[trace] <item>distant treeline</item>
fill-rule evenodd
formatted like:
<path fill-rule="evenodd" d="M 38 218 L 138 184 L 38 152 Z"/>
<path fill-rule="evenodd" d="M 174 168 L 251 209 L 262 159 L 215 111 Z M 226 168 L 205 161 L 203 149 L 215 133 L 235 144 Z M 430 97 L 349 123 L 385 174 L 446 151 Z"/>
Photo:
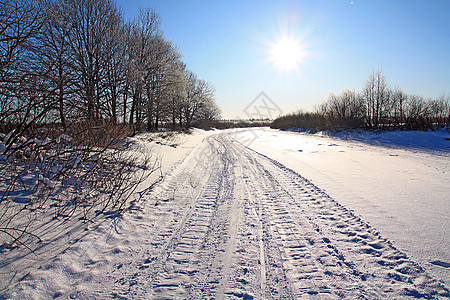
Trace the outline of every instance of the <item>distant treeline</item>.
<path fill-rule="evenodd" d="M 346 89 L 339 94 L 330 94 L 327 100 L 316 107 L 315 112 L 299 112 L 279 117 L 272 122 L 271 127 L 281 129 L 300 128 L 306 130 L 362 129 L 375 130 L 401 129 L 406 130 L 426 130 L 450 125 L 450 95 L 444 96 L 434 99 L 429 99 L 416 95 L 411 95 L 404 92 L 399 88 L 390 88 L 381 70 L 375 70 L 370 75 L 362 91 L 358 92 L 354 90 Z"/>
<path fill-rule="evenodd" d="M 194 127 L 206 129 L 225 129 L 237 128 L 260 127 L 266 127 L 271 125 L 272 121 L 268 119 L 243 119 L 241 120 L 205 120 L 194 122 L 193 125 Z"/>

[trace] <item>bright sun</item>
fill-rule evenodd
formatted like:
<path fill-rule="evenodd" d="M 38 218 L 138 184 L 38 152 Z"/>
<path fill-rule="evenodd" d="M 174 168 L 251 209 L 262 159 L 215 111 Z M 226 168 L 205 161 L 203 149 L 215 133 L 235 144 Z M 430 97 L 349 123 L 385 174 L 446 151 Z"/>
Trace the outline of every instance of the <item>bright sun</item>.
<path fill-rule="evenodd" d="M 298 67 L 304 57 L 304 51 L 301 44 L 300 40 L 296 38 L 286 36 L 279 39 L 275 42 L 271 44 L 270 51 L 270 58 L 272 62 L 278 70 L 282 72 L 286 72 L 295 71 Z"/>

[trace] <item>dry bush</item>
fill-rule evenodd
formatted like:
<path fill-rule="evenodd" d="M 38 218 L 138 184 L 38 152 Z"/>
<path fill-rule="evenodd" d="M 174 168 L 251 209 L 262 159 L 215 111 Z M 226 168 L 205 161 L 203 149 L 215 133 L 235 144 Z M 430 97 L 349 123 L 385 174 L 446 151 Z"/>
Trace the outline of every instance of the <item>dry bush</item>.
<path fill-rule="evenodd" d="M 85 221 L 92 219 L 100 214 L 119 214 L 129 207 L 129 200 L 136 194 L 138 187 L 142 191 L 140 185 L 153 173 L 159 171 L 159 160 L 149 154 L 130 154 L 125 148 L 121 130 L 111 127 L 90 126 L 78 124 L 70 129 L 73 134 L 64 134 L 54 137 L 55 133 L 44 127 L 34 135 L 43 138 L 18 136 L 14 138 L 15 142 L 7 144 L 14 132 L 0 137 L 0 145 L 3 154 L 0 158 L 0 246 L 9 247 L 21 244 L 27 247 L 22 241 L 31 237 L 39 239 L 30 228 L 44 214 L 52 214 L 54 219 L 67 220 L 75 216 Z M 150 184 L 144 188 L 149 190 L 154 184 Z"/>

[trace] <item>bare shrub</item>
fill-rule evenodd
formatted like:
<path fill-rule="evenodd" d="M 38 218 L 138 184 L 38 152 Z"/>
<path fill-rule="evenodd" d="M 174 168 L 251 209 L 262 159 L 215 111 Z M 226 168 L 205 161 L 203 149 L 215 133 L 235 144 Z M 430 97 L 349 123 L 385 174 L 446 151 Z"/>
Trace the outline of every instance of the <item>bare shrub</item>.
<path fill-rule="evenodd" d="M 139 187 L 151 174 L 159 170 L 159 160 L 149 154 L 130 154 L 125 148 L 123 139 L 114 138 L 117 134 L 114 129 L 105 127 L 88 128 L 84 125 L 84 130 L 77 132 L 72 135 L 62 134 L 55 138 L 44 137 L 46 139 L 18 137 L 15 142 L 5 147 L 4 141 L 9 139 L 8 134 L 2 137 L 3 154 L 0 159 L 0 177 L 2 183 L 0 187 L 0 243 L 9 247 L 20 244 L 26 246 L 22 241 L 25 236 L 40 239 L 29 230 L 41 213 L 51 213 L 55 219 L 67 220 L 75 216 L 81 217 L 85 221 L 89 221 L 99 214 L 118 214 L 129 208 L 129 200 L 139 191 L 150 189 L 155 181 L 144 187 Z"/>
<path fill-rule="evenodd" d="M 425 130 L 442 128 L 450 124 L 450 96 L 443 95 L 436 99 L 426 98 L 416 95 L 409 95 L 397 87 L 393 91 L 389 86 L 381 70 L 374 70 L 370 75 L 363 89 L 359 93 L 353 90 L 345 89 L 339 94 L 331 94 L 326 101 L 318 105 L 314 113 L 304 112 L 299 112 L 279 117 L 272 122 L 271 127 L 281 129 L 300 128 L 304 130 L 335 130 L 349 129 L 388 130 L 394 129 L 415 130 Z"/>

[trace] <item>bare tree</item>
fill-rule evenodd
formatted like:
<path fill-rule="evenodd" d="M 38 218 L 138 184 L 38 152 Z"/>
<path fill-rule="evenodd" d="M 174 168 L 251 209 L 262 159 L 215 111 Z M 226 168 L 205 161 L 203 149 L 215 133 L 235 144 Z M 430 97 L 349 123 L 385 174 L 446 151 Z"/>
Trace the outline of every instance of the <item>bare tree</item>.
<path fill-rule="evenodd" d="M 427 104 L 424 98 L 420 96 L 415 95 L 411 95 L 408 100 L 405 112 L 405 125 L 407 129 L 420 129 L 424 128 L 429 111 L 428 110 Z"/>
<path fill-rule="evenodd" d="M 105 95 L 105 87 L 104 83 L 107 72 L 107 66 L 105 62 L 110 56 L 107 52 L 112 41 L 115 37 L 111 34 L 115 29 L 121 17 L 115 4 L 108 0 L 70 0 L 71 9 L 70 22 L 73 30 L 70 36 L 70 44 L 71 48 L 73 65 L 78 79 L 76 83 L 78 90 L 78 96 L 83 102 L 80 109 L 86 119 L 95 123 L 99 123 L 102 117 L 102 99 Z"/>
<path fill-rule="evenodd" d="M 153 9 L 140 9 L 137 16 L 130 25 L 129 52 L 129 58 L 131 62 L 129 74 L 132 100 L 132 103 L 130 111 L 130 124 L 136 124 L 139 128 L 143 119 L 144 97 L 145 78 L 147 71 L 152 69 L 152 47 L 154 47 L 154 37 L 160 34 L 160 19 L 158 14 Z"/>
<path fill-rule="evenodd" d="M 14 75 L 14 70 L 22 61 L 23 56 L 31 45 L 30 41 L 40 33 L 45 21 L 44 7 L 37 1 L 7 0 L 0 0 L 0 17 L 1 21 L 0 26 L 0 78 L 1 82 L 7 82 L 18 78 Z"/>
<path fill-rule="evenodd" d="M 440 97 L 435 99 L 429 100 L 429 109 L 431 118 L 431 122 L 434 124 L 442 126 L 449 125 L 450 121 L 450 96 L 441 95 Z"/>
<path fill-rule="evenodd" d="M 395 126 L 403 125 L 405 118 L 404 114 L 405 112 L 405 106 L 408 100 L 408 95 L 401 90 L 401 88 L 397 87 L 392 91 L 391 102 L 391 109 L 390 113 L 392 121 L 392 124 Z"/>
<path fill-rule="evenodd" d="M 209 128 L 214 126 L 215 122 L 221 118 L 221 111 L 219 107 L 217 105 L 213 98 L 207 98 L 204 102 L 198 114 L 195 119 L 198 121 L 201 126 L 205 128 Z"/>
<path fill-rule="evenodd" d="M 57 107 L 59 118 L 63 131 L 67 131 L 67 119 L 70 114 L 70 110 L 68 106 L 69 98 L 74 95 L 73 82 L 74 84 L 74 74 L 72 69 L 70 48 L 69 41 L 72 26 L 69 22 L 69 16 L 71 12 L 71 8 L 66 1 L 53 2 L 47 11 L 48 19 L 44 27 L 44 32 L 40 44 L 42 48 L 42 62 L 49 70 L 46 77 L 51 86 Z"/>
<path fill-rule="evenodd" d="M 185 64 L 180 61 L 171 65 L 172 73 L 172 82 L 168 88 L 166 92 L 167 97 L 168 113 L 168 120 L 174 129 L 178 118 L 180 123 L 179 126 L 182 127 L 182 103 L 186 96 L 186 79 L 184 75 L 186 68 Z"/>
<path fill-rule="evenodd" d="M 125 24 L 122 15 L 113 0 L 56 0 L 52 1 L 0 0 L 0 152 L 0 224 L 1 244 L 22 244 L 23 235 L 35 236 L 28 226 L 39 218 L 28 218 L 31 210 L 54 211 L 54 218 L 70 218 L 77 214 L 86 220 L 108 210 L 119 212 L 126 208 L 127 201 L 146 177 L 158 170 L 158 160 L 144 155 L 133 157 L 124 148 L 123 135 L 118 124 L 122 112 L 124 124 L 127 118 L 139 129 L 146 120 L 149 129 L 157 129 L 162 123 L 173 123 L 179 117 L 180 123 L 189 127 L 193 120 L 218 118 L 219 111 L 213 99 L 214 88 L 208 82 L 198 79 L 192 72 L 187 72 L 178 49 L 161 35 L 159 15 L 152 9 L 142 9 L 132 22 Z M 27 201 L 14 201 L 18 190 L 28 195 Z M 24 179 L 24 174 L 36 174 L 34 179 Z"/>
<path fill-rule="evenodd" d="M 339 95 L 331 94 L 330 95 L 326 103 L 319 107 L 319 110 L 322 110 L 325 115 L 334 123 L 341 126 L 348 127 L 357 127 L 361 125 L 359 123 L 362 118 L 363 110 L 363 105 L 360 97 L 356 91 L 348 89 L 344 89 Z"/>
<path fill-rule="evenodd" d="M 43 76 L 49 71 L 49 66 L 40 64 L 41 52 L 37 44 L 42 35 L 42 29 L 47 20 L 46 6 L 36 1 L 15 1 L 1 1 L 0 6 L 0 13 L 2 20 L 0 29 L 0 124 L 3 130 L 12 132 L 4 142 L 6 147 L 5 153 L 10 150 L 21 135 L 32 130 L 35 125 L 45 119 L 53 107 L 51 92 Z"/>
<path fill-rule="evenodd" d="M 181 55 L 172 44 L 161 37 L 158 36 L 153 39 L 154 45 L 152 55 L 152 64 L 151 68 L 147 70 L 145 78 L 147 101 L 147 127 L 149 130 L 158 129 L 159 123 L 165 116 L 170 101 L 169 96 L 172 86 L 176 84 L 179 77 L 176 64 L 180 61 Z"/>
<path fill-rule="evenodd" d="M 198 79 L 194 73 L 190 72 L 186 72 L 186 78 L 187 82 L 186 87 L 186 97 L 182 103 L 182 107 L 183 115 L 185 122 L 185 127 L 190 129 L 192 122 L 201 110 L 207 101 L 209 101 L 213 98 L 214 94 L 214 87 L 207 81 Z"/>
<path fill-rule="evenodd" d="M 335 129 L 340 127 L 355 128 L 379 129 L 402 128 L 410 130 L 421 130 L 446 126 L 450 123 L 450 97 L 444 96 L 434 99 L 426 99 L 420 96 L 407 94 L 397 87 L 393 90 L 390 89 L 381 70 L 374 70 L 370 75 L 362 91 L 358 93 L 353 90 L 345 89 L 339 94 L 330 94 L 327 100 L 317 106 L 315 114 L 300 112 L 278 118 L 270 125 L 276 128 L 292 128 L 298 126 L 304 129 Z"/>
<path fill-rule="evenodd" d="M 381 120 L 383 116 L 385 106 L 388 101 L 388 88 L 386 80 L 381 70 L 374 70 L 370 75 L 363 90 L 361 94 L 365 104 L 366 121 L 366 125 L 370 128 L 377 128 L 380 126 Z"/>
<path fill-rule="evenodd" d="M 115 125 L 118 120 L 118 103 L 120 96 L 124 97 L 126 80 L 128 63 L 127 65 L 127 36 L 126 38 L 127 29 L 124 25 L 122 15 L 118 13 L 111 14 L 110 27 L 105 38 L 104 60 L 105 68 L 105 76 L 104 80 L 105 90 L 105 104 L 104 106 L 106 114 L 111 123 Z"/>

